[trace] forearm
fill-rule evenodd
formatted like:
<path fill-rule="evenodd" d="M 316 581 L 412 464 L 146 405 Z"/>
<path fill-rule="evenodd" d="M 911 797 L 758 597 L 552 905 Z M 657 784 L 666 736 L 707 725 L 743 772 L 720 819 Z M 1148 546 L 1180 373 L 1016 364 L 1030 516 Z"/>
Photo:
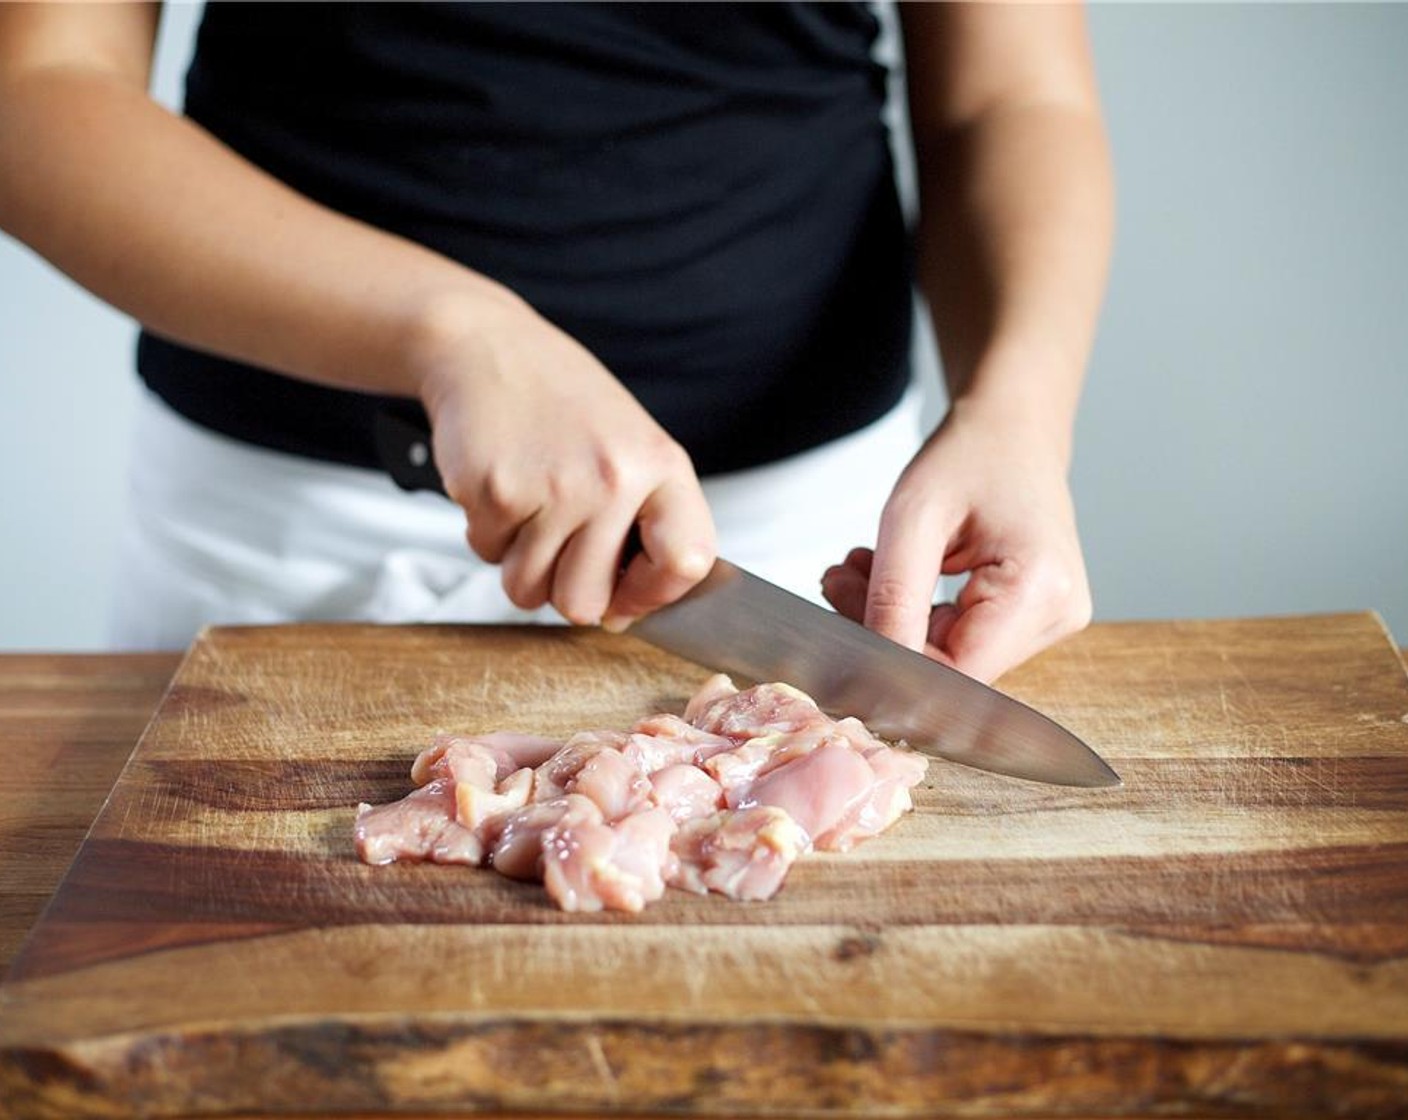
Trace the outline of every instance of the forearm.
<path fill-rule="evenodd" d="M 441 255 L 317 205 L 256 168 L 193 123 L 166 112 L 145 94 L 157 13 L 152 6 L 132 4 L 0 6 L 0 224 L 88 288 L 164 335 L 210 351 L 328 385 L 421 397 L 432 421 L 433 454 L 448 493 L 465 511 L 468 543 L 484 560 L 501 565 L 504 588 L 515 603 L 530 610 L 548 601 L 573 622 L 633 619 L 679 597 L 707 572 L 714 556 L 712 519 L 688 456 L 593 355 L 505 288 Z M 622 571 L 623 542 L 634 529 L 643 546 Z"/>
<path fill-rule="evenodd" d="M 922 214 L 917 236 L 919 279 L 934 316 L 950 394 L 956 406 L 975 405 L 1034 421 L 1069 454 L 1070 433 L 1105 284 L 1112 231 L 1112 184 L 1104 135 L 1097 111 L 1060 104 L 997 104 L 965 123 L 916 138 Z"/>
<path fill-rule="evenodd" d="M 206 350 L 318 382 L 353 389 L 415 395 L 421 389 L 415 355 L 441 309 L 483 308 L 486 316 L 520 302 L 504 288 L 418 245 L 374 229 L 313 203 L 248 163 L 194 124 L 163 109 L 125 78 L 79 67 L 48 66 L 7 77 L 0 89 L 0 225 L 90 290 L 163 335 Z"/>

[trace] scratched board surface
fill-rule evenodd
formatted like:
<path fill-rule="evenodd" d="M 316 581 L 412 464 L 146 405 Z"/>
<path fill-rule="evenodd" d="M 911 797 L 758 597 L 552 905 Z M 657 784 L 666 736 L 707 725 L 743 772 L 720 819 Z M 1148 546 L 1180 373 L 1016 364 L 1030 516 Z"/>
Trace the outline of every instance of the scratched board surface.
<path fill-rule="evenodd" d="M 703 1115 L 1404 1115 L 1408 1098 L 1408 681 L 1391 641 L 1371 614 L 1272 620 L 1098 625 L 1008 677 L 1003 688 L 1069 726 L 1113 762 L 1125 787 L 1088 792 L 1022 783 L 935 761 L 908 818 L 847 856 L 808 856 L 771 903 L 741 904 L 673 892 L 641 915 L 563 915 L 538 888 L 474 869 L 360 865 L 350 843 L 355 803 L 407 793 L 409 760 L 438 732 L 511 728 L 558 735 L 679 708 L 707 673 L 625 636 L 540 628 L 314 626 L 214 629 L 198 640 L 0 994 L 0 1099 L 14 1116 L 195 1116 L 247 1111 L 533 1110 L 582 1114 L 645 1111 Z"/>

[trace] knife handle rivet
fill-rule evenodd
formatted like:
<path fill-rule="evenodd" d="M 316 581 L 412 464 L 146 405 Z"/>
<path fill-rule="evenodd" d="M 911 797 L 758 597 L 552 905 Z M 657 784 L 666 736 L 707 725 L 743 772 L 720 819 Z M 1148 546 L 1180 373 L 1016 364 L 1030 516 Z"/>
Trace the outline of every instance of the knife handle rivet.
<path fill-rule="evenodd" d="M 425 441 L 416 441 L 409 446 L 407 453 L 411 465 L 418 468 L 425 466 L 430 459 L 430 453 Z"/>

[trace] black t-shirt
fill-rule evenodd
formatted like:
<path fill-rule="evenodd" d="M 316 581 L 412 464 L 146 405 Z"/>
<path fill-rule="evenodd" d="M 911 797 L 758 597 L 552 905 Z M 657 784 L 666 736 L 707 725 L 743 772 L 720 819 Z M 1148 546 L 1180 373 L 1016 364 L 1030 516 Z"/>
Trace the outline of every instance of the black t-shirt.
<path fill-rule="evenodd" d="M 430 247 L 505 284 L 592 351 L 689 451 L 701 475 L 756 465 L 826 442 L 875 420 L 898 400 L 908 380 L 911 270 L 884 125 L 885 71 L 870 57 L 878 23 L 863 4 L 208 4 L 187 81 L 186 113 L 238 152 L 316 201 Z M 139 341 L 138 368 L 149 386 L 190 419 L 242 440 L 331 461 L 376 467 L 371 425 L 387 398 L 320 387 L 204 354 L 147 332 Z"/>

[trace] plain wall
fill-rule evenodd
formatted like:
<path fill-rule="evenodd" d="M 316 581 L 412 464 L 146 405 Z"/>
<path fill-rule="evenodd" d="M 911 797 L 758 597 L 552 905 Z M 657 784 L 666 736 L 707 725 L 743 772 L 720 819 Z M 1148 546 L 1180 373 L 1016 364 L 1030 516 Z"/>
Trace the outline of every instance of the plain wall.
<path fill-rule="evenodd" d="M 1090 20 L 1119 183 L 1119 230 L 1110 290 L 1081 414 L 1074 481 L 1099 618 L 1210 617 L 1373 608 L 1408 642 L 1408 206 L 1408 6 L 1156 5 L 1096 5 Z M 109 568 L 121 512 L 128 426 L 138 387 L 131 366 L 134 329 L 11 240 L 0 240 L 0 648 L 101 648 L 110 586 Z M 198 7 L 169 4 L 158 58 L 157 95 L 174 103 Z"/>
<path fill-rule="evenodd" d="M 1099 617 L 1222 616 L 1375 608 L 1385 616 L 1400 643 L 1408 643 L 1408 66 L 1408 6 L 1278 5 L 1099 6 L 1092 13 L 1094 46 L 1115 153 L 1121 211 L 1111 285 L 1078 430 L 1074 482 Z"/>
<path fill-rule="evenodd" d="M 89 649 L 104 648 L 114 553 L 124 506 L 129 430 L 140 388 L 134 370 L 136 329 L 130 320 L 96 300 L 15 241 L 0 233 L 0 486 L 0 649 Z M 201 4 L 168 2 L 164 7 L 152 84 L 153 93 L 168 106 L 178 106 Z"/>

